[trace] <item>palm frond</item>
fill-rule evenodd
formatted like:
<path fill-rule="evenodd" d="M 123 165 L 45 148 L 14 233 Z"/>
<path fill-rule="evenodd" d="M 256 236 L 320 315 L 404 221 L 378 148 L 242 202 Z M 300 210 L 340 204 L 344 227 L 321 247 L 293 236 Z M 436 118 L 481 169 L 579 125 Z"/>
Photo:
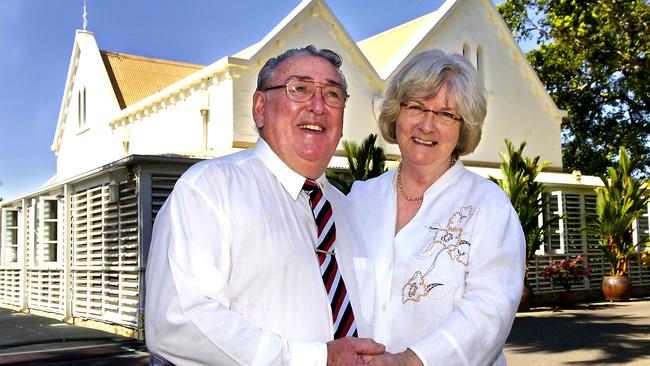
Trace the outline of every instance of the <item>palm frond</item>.
<path fill-rule="evenodd" d="M 384 151 L 381 147 L 375 145 L 377 138 L 377 134 L 371 134 L 358 145 L 355 141 L 344 140 L 342 144 L 347 157 L 348 165 L 348 169 L 328 169 L 326 175 L 332 184 L 345 194 L 349 193 L 353 183 L 357 180 L 366 180 L 380 175 L 387 170 L 385 167 L 386 157 Z"/>

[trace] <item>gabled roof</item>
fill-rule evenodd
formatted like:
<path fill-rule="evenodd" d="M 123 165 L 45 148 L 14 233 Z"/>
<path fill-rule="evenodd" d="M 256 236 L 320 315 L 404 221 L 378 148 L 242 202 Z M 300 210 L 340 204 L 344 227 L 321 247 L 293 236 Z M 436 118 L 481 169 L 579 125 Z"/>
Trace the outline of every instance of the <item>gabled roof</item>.
<path fill-rule="evenodd" d="M 99 51 L 105 66 L 121 110 L 129 106 L 204 68 L 202 65 L 151 58 L 106 51 Z"/>
<path fill-rule="evenodd" d="M 428 31 L 431 27 L 431 23 L 435 21 L 439 16 L 439 12 L 435 11 L 390 29 L 366 39 L 358 42 L 357 45 L 363 52 L 373 66 L 380 74 L 404 46 L 406 42 L 414 39 L 417 35 Z"/>
<path fill-rule="evenodd" d="M 379 81 L 380 79 L 372 65 L 344 27 L 328 6 L 324 0 L 302 0 L 289 14 L 258 42 L 234 54 L 232 58 L 239 58 L 252 61 L 261 54 L 268 48 L 272 49 L 281 43 L 281 39 L 290 36 L 298 26 L 300 22 L 308 22 L 317 19 L 327 24 L 330 30 L 330 34 L 339 42 L 341 49 L 346 49 L 354 59 L 352 60 L 346 60 L 346 64 L 358 63 L 359 67 L 365 70 L 369 73 L 369 82 Z"/>

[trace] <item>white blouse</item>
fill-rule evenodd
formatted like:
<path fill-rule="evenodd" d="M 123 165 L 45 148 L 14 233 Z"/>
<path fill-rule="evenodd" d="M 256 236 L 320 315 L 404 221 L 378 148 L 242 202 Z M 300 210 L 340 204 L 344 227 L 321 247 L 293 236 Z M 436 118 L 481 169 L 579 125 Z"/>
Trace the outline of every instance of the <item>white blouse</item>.
<path fill-rule="evenodd" d="M 469 171 L 459 161 L 425 191 L 422 206 L 410 222 L 395 235 L 396 213 L 396 170 L 392 170 L 375 179 L 355 183 L 349 196 L 354 200 L 360 211 L 370 252 L 375 262 L 377 287 L 375 300 L 374 339 L 385 344 L 389 352 L 400 352 L 408 348 L 414 351 L 425 365 L 506 365 L 502 350 L 515 317 L 523 286 L 525 258 L 525 241 L 518 217 L 505 193 L 493 183 Z"/>

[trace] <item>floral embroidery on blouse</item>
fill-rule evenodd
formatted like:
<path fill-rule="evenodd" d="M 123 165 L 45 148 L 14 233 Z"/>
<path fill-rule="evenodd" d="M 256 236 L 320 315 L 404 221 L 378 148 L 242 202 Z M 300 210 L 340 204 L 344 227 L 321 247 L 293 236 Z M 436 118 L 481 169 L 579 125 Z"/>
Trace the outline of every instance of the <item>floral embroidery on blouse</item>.
<path fill-rule="evenodd" d="M 426 284 L 424 278 L 424 277 L 420 271 L 416 271 L 403 288 L 402 293 L 403 303 L 410 301 L 418 302 L 421 298 L 426 297 L 431 290 L 431 289 L 444 284 L 438 283 Z"/>
<path fill-rule="evenodd" d="M 428 257 L 434 256 L 432 263 L 424 274 L 420 271 L 415 272 L 403 287 L 402 292 L 402 301 L 405 305 L 408 301 L 418 302 L 423 298 L 427 296 L 434 287 L 445 285 L 442 283 L 427 283 L 425 278 L 435 267 L 438 258 L 443 252 L 447 254 L 452 261 L 456 261 L 466 267 L 469 260 L 469 252 L 470 242 L 467 240 L 468 234 L 465 230 L 467 224 L 474 214 L 474 206 L 468 205 L 453 213 L 449 218 L 447 224 L 443 227 L 439 224 L 433 224 L 425 227 L 433 233 L 433 240 L 420 253 L 415 256 L 419 259 L 424 259 Z"/>

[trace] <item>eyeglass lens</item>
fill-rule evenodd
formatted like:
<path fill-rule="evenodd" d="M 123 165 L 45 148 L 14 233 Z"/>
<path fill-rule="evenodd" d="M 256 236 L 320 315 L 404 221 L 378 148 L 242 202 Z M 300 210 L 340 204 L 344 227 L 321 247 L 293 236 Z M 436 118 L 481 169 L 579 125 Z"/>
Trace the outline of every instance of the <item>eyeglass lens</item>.
<path fill-rule="evenodd" d="M 287 96 L 293 101 L 302 102 L 309 101 L 313 96 L 317 87 L 321 88 L 321 94 L 327 105 L 334 108 L 343 108 L 346 102 L 347 96 L 343 89 L 339 86 L 305 80 L 291 80 L 286 85 Z"/>
<path fill-rule="evenodd" d="M 450 112 L 446 111 L 439 111 L 428 109 L 419 104 L 413 103 L 403 103 L 402 105 L 405 109 L 406 113 L 410 116 L 416 118 L 421 119 L 425 117 L 427 112 L 431 112 L 433 115 L 435 120 L 447 126 L 451 126 L 454 122 L 458 121 L 462 121 L 462 117 L 460 117 Z"/>

